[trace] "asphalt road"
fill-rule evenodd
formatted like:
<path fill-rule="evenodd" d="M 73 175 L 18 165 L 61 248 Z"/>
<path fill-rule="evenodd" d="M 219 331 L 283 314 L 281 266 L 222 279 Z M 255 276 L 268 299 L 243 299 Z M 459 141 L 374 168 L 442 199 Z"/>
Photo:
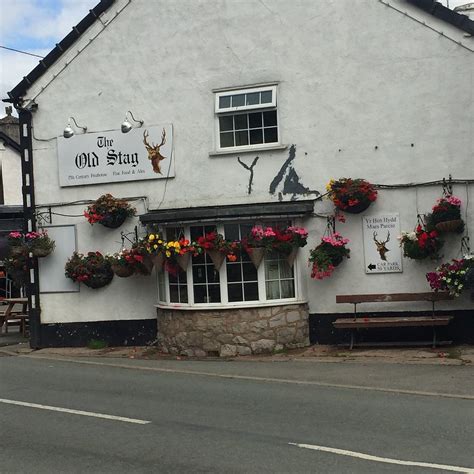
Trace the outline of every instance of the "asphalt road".
<path fill-rule="evenodd" d="M 70 361 L 29 357 L 0 357 L 0 473 L 7 473 L 150 473 L 253 472 L 318 473 L 405 473 L 474 472 L 474 368 L 379 364 L 335 364 L 296 362 L 277 363 L 146 361 L 124 360 L 86 360 Z M 404 461 L 427 463 L 423 466 L 403 465 Z M 52 411 L 53 408 L 75 410 L 86 413 Z M 107 419 L 96 415 L 110 415 L 127 419 Z M 359 458 L 369 454 L 376 459 Z M 310 449 L 292 444 L 309 445 Z"/>

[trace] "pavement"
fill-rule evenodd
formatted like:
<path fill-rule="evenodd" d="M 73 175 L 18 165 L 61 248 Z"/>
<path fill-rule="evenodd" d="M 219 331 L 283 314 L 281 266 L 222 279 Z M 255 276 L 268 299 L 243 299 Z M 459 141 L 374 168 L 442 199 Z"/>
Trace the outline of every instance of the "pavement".
<path fill-rule="evenodd" d="M 474 364 L 474 346 L 465 345 L 457 346 L 446 346 L 435 348 L 404 347 L 392 348 L 367 348 L 361 349 L 355 348 L 351 351 L 342 347 L 323 345 L 313 345 L 308 348 L 291 350 L 275 354 L 268 354 L 233 357 L 224 360 L 261 361 L 304 361 L 340 363 L 349 362 L 407 364 L 452 365 L 459 365 Z M 122 358 L 152 360 L 217 360 L 213 358 L 202 359 L 183 356 L 172 356 L 159 352 L 155 346 L 106 347 L 99 349 L 94 349 L 86 347 L 76 348 L 47 348 L 33 351 L 29 346 L 28 340 L 21 337 L 21 333 L 16 333 L 0 334 L 0 354 L 11 355 L 21 354 L 46 355 L 53 355 L 59 357 L 85 357 Z"/>

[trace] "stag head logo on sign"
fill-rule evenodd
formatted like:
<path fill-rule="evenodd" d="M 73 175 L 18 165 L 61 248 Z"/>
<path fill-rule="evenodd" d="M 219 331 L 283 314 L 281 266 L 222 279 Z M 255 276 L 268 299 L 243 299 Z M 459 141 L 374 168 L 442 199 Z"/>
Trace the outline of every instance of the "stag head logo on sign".
<path fill-rule="evenodd" d="M 111 182 L 120 182 L 174 177 L 174 166 L 172 154 L 172 125 L 166 125 L 158 127 L 148 127 L 145 131 L 134 129 L 125 135 L 119 131 L 113 131 L 75 135 L 68 139 L 58 137 L 58 165 L 60 187 L 68 186 L 87 185 Z"/>

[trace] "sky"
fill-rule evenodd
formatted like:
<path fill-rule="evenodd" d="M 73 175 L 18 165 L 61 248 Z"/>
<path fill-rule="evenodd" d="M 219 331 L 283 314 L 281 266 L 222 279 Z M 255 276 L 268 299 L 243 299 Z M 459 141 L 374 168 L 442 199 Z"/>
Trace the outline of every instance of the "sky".
<path fill-rule="evenodd" d="M 63 38 L 68 34 L 73 26 L 78 23 L 100 0 L 0 0 L 0 45 L 44 56 Z M 39 58 L 8 51 L 0 48 L 0 100 L 7 97 L 7 92 L 20 82 L 23 76 L 27 74 L 38 64 Z M 445 5 L 448 1 L 451 9 L 458 5 L 468 3 L 469 0 L 439 0 Z M 0 106 L 0 117 L 3 116 L 3 102 Z"/>

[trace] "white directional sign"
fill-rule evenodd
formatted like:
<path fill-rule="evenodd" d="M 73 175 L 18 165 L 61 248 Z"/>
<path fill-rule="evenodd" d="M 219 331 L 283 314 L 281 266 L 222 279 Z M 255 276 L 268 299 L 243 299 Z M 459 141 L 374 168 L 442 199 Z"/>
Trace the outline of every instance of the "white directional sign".
<path fill-rule="evenodd" d="M 174 177 L 173 144 L 172 124 L 158 126 L 135 128 L 125 134 L 117 130 L 95 133 L 77 134 L 67 139 L 62 137 L 58 138 L 58 158 L 59 180 L 61 187 L 114 182 L 155 179 Z"/>
<path fill-rule="evenodd" d="M 401 249 L 397 238 L 400 234 L 399 213 L 371 216 L 362 216 L 365 263 L 365 271 L 369 274 L 383 273 L 402 272 L 402 258 Z"/>

